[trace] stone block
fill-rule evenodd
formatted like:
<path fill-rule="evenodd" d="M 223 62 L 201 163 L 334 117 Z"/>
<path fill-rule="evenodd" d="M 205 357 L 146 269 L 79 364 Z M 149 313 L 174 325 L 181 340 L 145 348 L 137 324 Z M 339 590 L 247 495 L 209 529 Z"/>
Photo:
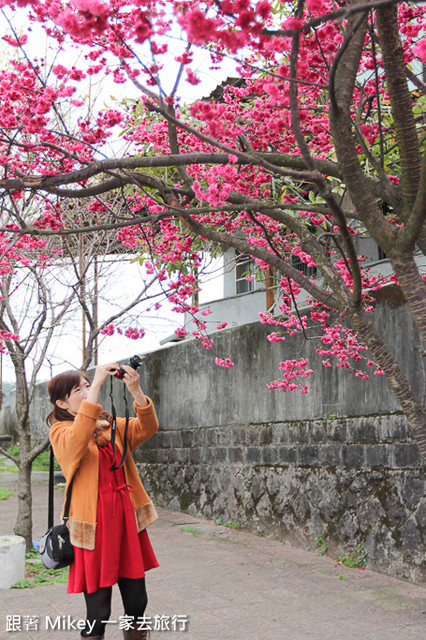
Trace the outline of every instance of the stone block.
<path fill-rule="evenodd" d="M 186 448 L 182 448 L 177 450 L 177 459 L 179 462 L 187 464 L 189 461 L 189 457 L 190 449 Z"/>
<path fill-rule="evenodd" d="M 423 502 L 420 506 L 416 513 L 416 519 L 418 523 L 421 528 L 426 529 L 426 502 Z"/>
<path fill-rule="evenodd" d="M 232 445 L 232 431 L 230 428 L 226 427 L 218 430 L 217 435 L 217 444 L 223 446 L 227 446 L 227 447 Z"/>
<path fill-rule="evenodd" d="M 232 430 L 232 444 L 235 445 L 242 445 L 246 444 L 246 431 L 247 431 L 246 427 L 238 426 L 239 427 L 234 427 Z"/>
<path fill-rule="evenodd" d="M 182 442 L 183 447 L 191 447 L 193 443 L 193 432 L 190 430 L 186 430 L 188 431 L 183 431 L 181 432 Z"/>
<path fill-rule="evenodd" d="M 165 448 L 171 447 L 171 432 L 163 432 L 162 435 L 162 446 Z"/>
<path fill-rule="evenodd" d="M 309 425 L 309 442 L 312 444 L 320 444 L 325 443 L 327 439 L 327 435 L 326 422 L 322 420 L 312 421 Z"/>
<path fill-rule="evenodd" d="M 161 449 L 157 450 L 157 462 L 160 463 L 166 463 L 168 460 L 168 450 L 166 449 Z"/>
<path fill-rule="evenodd" d="M 392 442 L 399 440 L 403 441 L 409 439 L 410 435 L 405 416 L 401 415 L 384 415 L 377 418 L 379 426 L 378 432 L 379 434 L 379 439 L 384 441 L 389 440 Z"/>
<path fill-rule="evenodd" d="M 352 420 L 348 429 L 350 438 L 354 442 L 366 442 L 375 443 L 378 439 L 378 435 L 374 418 L 366 418 L 364 419 L 356 420 Z"/>
<path fill-rule="evenodd" d="M 305 424 L 301 422 L 296 422 L 291 424 L 289 431 L 289 442 L 296 444 L 308 444 L 310 440 L 309 433 L 309 427 Z"/>
<path fill-rule="evenodd" d="M 263 450 L 263 463 L 267 465 L 273 465 L 277 463 L 278 461 L 278 451 L 276 447 L 264 447 Z"/>
<path fill-rule="evenodd" d="M 206 440 L 205 442 L 206 446 L 215 446 L 217 443 L 217 430 L 215 429 L 208 429 L 206 432 Z"/>
<path fill-rule="evenodd" d="M 214 449 L 212 448 L 202 448 L 201 451 L 201 461 L 206 464 L 209 464 L 214 462 Z"/>
<path fill-rule="evenodd" d="M 335 420 L 327 422 L 327 440 L 330 442 L 346 442 L 351 437 L 348 433 L 348 428 L 345 420 Z"/>
<path fill-rule="evenodd" d="M 213 461 L 216 463 L 222 463 L 226 462 L 227 458 L 227 449 L 224 447 L 215 447 L 213 451 Z"/>
<path fill-rule="evenodd" d="M 298 461 L 299 465 L 304 466 L 318 466 L 319 462 L 319 446 L 300 446 L 298 449 Z"/>
<path fill-rule="evenodd" d="M 408 475 L 404 475 L 402 481 L 401 494 L 405 502 L 409 507 L 413 508 L 425 497 L 425 478 L 423 473 L 417 473 L 413 472 Z"/>
<path fill-rule="evenodd" d="M 423 464 L 418 446 L 416 443 L 411 443 L 407 444 L 395 444 L 393 448 L 394 454 L 395 465 L 397 468 L 412 467 L 417 468 L 421 468 Z"/>
<path fill-rule="evenodd" d="M 241 447 L 232 447 L 228 449 L 228 454 L 230 463 L 242 463 L 243 461 L 243 451 Z"/>
<path fill-rule="evenodd" d="M 179 431 L 175 431 L 170 433 L 170 446 L 174 448 L 178 448 L 182 447 L 182 439 L 181 432 Z"/>
<path fill-rule="evenodd" d="M 256 464 L 261 464 L 262 460 L 262 449 L 259 447 L 247 447 L 246 454 L 246 461 L 249 462 Z"/>
<path fill-rule="evenodd" d="M 342 462 L 344 466 L 353 467 L 361 467 L 365 465 L 365 449 L 364 445 L 348 445 L 342 447 Z"/>
<path fill-rule="evenodd" d="M 24 537 L 11 535 L 0 536 L 0 589 L 8 589 L 13 584 L 20 580 L 24 579 L 25 575 L 25 542 Z"/>
<path fill-rule="evenodd" d="M 167 452 L 168 461 L 169 463 L 173 462 L 177 462 L 179 459 L 178 452 L 176 449 L 172 448 L 170 448 Z"/>
<path fill-rule="evenodd" d="M 260 428 L 262 428 L 258 425 L 254 425 L 249 430 L 248 429 L 246 442 L 250 445 L 258 445 L 260 442 Z"/>
<path fill-rule="evenodd" d="M 260 444 L 271 444 L 273 440 L 273 430 L 271 425 L 265 425 L 261 428 L 260 433 Z"/>
<path fill-rule="evenodd" d="M 199 464 L 201 460 L 201 449 L 199 448 L 191 448 L 190 451 L 190 463 L 193 464 Z"/>
<path fill-rule="evenodd" d="M 192 446 L 197 447 L 202 446 L 204 441 L 203 435 L 203 431 L 200 429 L 195 429 L 197 430 L 193 430 L 192 439 Z"/>
<path fill-rule="evenodd" d="M 297 451 L 296 447 L 292 446 L 287 446 L 285 447 L 279 447 L 278 454 L 278 463 L 285 465 L 292 464 L 296 463 L 297 457 Z"/>
<path fill-rule="evenodd" d="M 405 549 L 410 550 L 414 550 L 419 548 L 422 544 L 422 537 L 420 533 L 416 522 L 414 518 L 410 518 L 401 528 L 401 541 Z"/>
<path fill-rule="evenodd" d="M 273 442 L 277 444 L 282 443 L 287 443 L 289 440 L 289 428 L 287 423 L 279 423 L 274 425 L 273 430 Z"/>
<path fill-rule="evenodd" d="M 331 444 L 327 445 L 319 446 L 319 465 L 324 468 L 340 466 L 342 463 L 342 455 L 341 446 L 337 444 Z"/>
<path fill-rule="evenodd" d="M 392 460 L 391 451 L 389 445 L 377 444 L 370 444 L 365 446 L 366 454 L 366 462 L 367 466 L 376 467 L 383 467 L 385 468 L 392 467 Z"/>
<path fill-rule="evenodd" d="M 158 450 L 154 449 L 149 449 L 147 450 L 143 450 L 143 452 L 142 453 L 138 455 L 137 461 L 141 463 L 154 463 L 158 461 Z"/>

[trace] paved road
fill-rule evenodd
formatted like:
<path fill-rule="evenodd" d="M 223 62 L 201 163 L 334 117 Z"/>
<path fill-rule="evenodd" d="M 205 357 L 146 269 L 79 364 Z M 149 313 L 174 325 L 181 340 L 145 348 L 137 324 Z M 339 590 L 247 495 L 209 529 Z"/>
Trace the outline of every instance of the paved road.
<path fill-rule="evenodd" d="M 245 532 L 231 529 L 187 515 L 159 508 L 160 520 L 149 528 L 150 537 L 161 566 L 147 574 L 149 602 L 147 614 L 157 624 L 162 620 L 177 629 L 152 632 L 154 640 L 426 640 L 426 589 L 366 570 L 350 569 L 337 564 L 332 558 L 324 557 Z M 79 638 L 79 631 L 70 629 L 67 616 L 72 621 L 82 620 L 84 614 L 83 597 L 79 594 L 67 595 L 65 584 L 21 590 L 11 589 L 0 593 L 0 640 L 66 640 Z M 33 488 L 34 510 L 34 538 L 38 539 L 46 527 L 47 479 L 45 473 L 34 474 Z M 0 503 L 0 535 L 12 533 L 17 504 L 16 491 L 14 496 Z M 114 588 L 112 622 L 108 627 L 105 640 L 117 640 L 122 637 L 119 624 L 122 613 L 119 592 Z M 0 486 L 16 489 L 16 475 L 1 474 Z M 19 616 L 14 620 L 21 623 L 21 631 L 7 631 L 7 616 Z M 26 615 L 38 620 L 38 630 L 31 628 L 30 619 Z M 63 494 L 57 492 L 56 508 L 59 512 Z M 65 630 L 45 628 L 61 623 Z"/>

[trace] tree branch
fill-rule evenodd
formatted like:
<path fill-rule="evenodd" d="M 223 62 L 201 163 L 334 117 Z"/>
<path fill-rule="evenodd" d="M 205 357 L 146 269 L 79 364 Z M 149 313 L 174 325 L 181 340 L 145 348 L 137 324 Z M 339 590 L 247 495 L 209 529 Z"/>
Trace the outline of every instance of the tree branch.
<path fill-rule="evenodd" d="M 353 281 L 352 304 L 353 308 L 360 308 L 362 301 L 362 283 L 360 270 L 356 252 L 352 238 L 347 227 L 346 220 L 340 207 L 335 200 L 334 196 L 326 184 L 313 159 L 301 128 L 298 106 L 298 85 L 292 81 L 297 77 L 298 60 L 299 54 L 300 37 L 297 32 L 292 39 L 292 46 L 290 56 L 290 67 L 289 78 L 290 86 L 289 91 L 290 107 L 292 119 L 292 129 L 303 158 L 305 162 L 307 169 L 316 173 L 316 177 L 313 181 L 318 185 L 320 195 L 324 198 L 331 210 L 335 220 L 339 228 L 344 243 Z M 300 1 L 298 7 L 298 13 L 302 14 L 303 8 L 303 1 Z"/>

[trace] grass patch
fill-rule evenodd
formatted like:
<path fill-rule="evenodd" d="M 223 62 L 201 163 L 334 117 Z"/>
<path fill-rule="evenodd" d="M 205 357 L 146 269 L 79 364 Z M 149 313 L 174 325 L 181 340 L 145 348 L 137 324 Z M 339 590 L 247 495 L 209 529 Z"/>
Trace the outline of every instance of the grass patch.
<path fill-rule="evenodd" d="M 32 551 L 26 554 L 25 573 L 25 578 L 13 584 L 11 588 L 20 589 L 31 588 L 53 584 L 64 583 L 68 580 L 69 567 L 57 570 L 50 570 L 45 568 L 41 560 L 38 551 L 34 549 Z"/>
<path fill-rule="evenodd" d="M 7 500 L 13 493 L 13 491 L 11 490 L 6 489 L 2 487 L 0 487 L 0 501 L 5 500 Z"/>
<path fill-rule="evenodd" d="M 32 464 L 32 471 L 49 471 L 50 457 L 50 451 L 48 448 L 36 457 Z M 17 466 L 10 460 L 4 457 L 0 461 L 0 472 L 4 471 L 13 472 L 18 472 Z M 8 451 L 10 454 L 18 458 L 19 456 L 19 445 L 14 444 L 10 447 Z M 60 471 L 60 467 L 56 459 L 54 461 L 54 471 Z"/>
<path fill-rule="evenodd" d="M 181 526 L 180 529 L 185 532 L 191 533 L 195 535 L 200 535 L 200 532 L 198 530 L 194 529 L 189 529 L 191 528 Z"/>
<path fill-rule="evenodd" d="M 239 530 L 241 529 L 241 525 L 239 522 L 235 522 L 231 521 L 227 523 L 224 523 L 223 526 L 226 526 L 225 527 L 234 529 Z"/>
<path fill-rule="evenodd" d="M 0 473 L 6 472 L 9 473 L 17 473 L 18 469 L 14 462 L 5 456 L 1 456 L 0 459 Z"/>

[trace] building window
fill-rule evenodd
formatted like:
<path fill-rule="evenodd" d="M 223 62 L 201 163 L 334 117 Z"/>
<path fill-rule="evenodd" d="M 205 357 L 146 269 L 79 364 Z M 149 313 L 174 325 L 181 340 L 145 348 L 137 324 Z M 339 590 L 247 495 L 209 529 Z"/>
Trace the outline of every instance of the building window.
<path fill-rule="evenodd" d="M 314 277 L 317 273 L 317 266 L 312 267 L 303 262 L 299 257 L 293 256 L 291 263 L 293 267 L 307 277 Z"/>
<path fill-rule="evenodd" d="M 247 280 L 247 277 L 252 277 L 254 270 L 254 260 L 251 256 L 243 254 L 238 254 L 236 258 L 236 293 L 237 295 L 254 291 L 255 287 L 254 279 L 252 280 Z"/>
<path fill-rule="evenodd" d="M 380 246 L 378 246 L 378 259 L 379 261 L 387 259 L 386 253 L 384 252 Z"/>

